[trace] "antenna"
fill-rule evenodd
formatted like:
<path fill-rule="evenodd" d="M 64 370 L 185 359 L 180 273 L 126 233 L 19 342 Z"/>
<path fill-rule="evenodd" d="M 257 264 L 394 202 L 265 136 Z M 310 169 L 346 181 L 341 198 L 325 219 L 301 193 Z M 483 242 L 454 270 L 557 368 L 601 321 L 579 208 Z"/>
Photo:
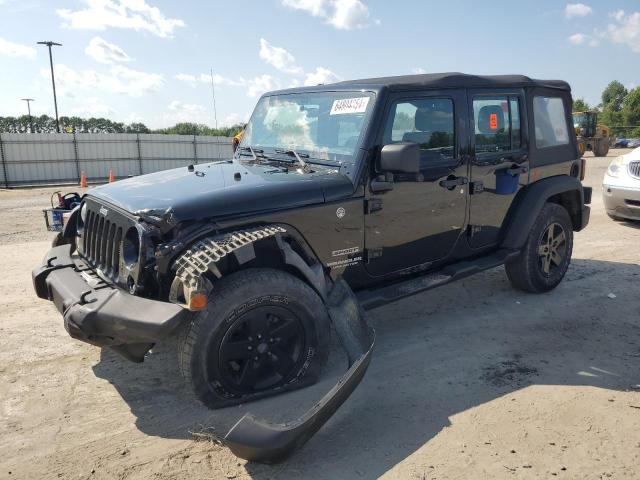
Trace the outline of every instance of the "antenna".
<path fill-rule="evenodd" d="M 216 109 L 215 90 L 214 81 L 213 70 L 212 67 L 210 72 L 211 76 L 212 95 L 213 103 L 214 116 L 215 126 L 216 131 L 218 128 L 217 113 Z"/>

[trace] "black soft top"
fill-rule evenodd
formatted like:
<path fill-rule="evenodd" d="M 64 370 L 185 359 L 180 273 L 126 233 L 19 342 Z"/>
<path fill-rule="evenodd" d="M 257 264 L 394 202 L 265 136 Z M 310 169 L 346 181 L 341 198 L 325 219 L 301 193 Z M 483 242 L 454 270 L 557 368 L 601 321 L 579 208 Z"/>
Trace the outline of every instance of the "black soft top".
<path fill-rule="evenodd" d="M 384 77 L 345 81 L 332 84 L 337 86 L 370 87 L 385 87 L 391 90 L 407 90 L 417 88 L 464 88 L 487 87 L 544 87 L 570 91 L 571 89 L 567 82 L 559 80 L 540 80 L 521 75 L 492 75 L 486 76 L 472 75 L 455 72 L 439 73 Z"/>

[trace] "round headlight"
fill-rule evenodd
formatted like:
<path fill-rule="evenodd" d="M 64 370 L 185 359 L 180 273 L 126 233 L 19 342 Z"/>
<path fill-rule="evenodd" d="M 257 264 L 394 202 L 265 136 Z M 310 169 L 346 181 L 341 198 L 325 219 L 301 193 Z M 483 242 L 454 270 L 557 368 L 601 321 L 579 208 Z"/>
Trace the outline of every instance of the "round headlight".
<path fill-rule="evenodd" d="M 80 212 L 79 217 L 77 223 L 77 229 L 78 233 L 81 233 L 85 225 L 87 217 L 87 207 L 86 203 L 83 203 L 80 209 Z"/>
<path fill-rule="evenodd" d="M 80 210 L 80 218 L 84 224 L 86 222 L 87 212 L 87 204 L 85 203 L 83 203 Z"/>
<path fill-rule="evenodd" d="M 138 230 L 134 227 L 130 227 L 127 231 L 124 238 L 123 243 L 122 253 L 124 262 L 128 267 L 132 267 L 134 265 L 139 261 L 140 245 L 140 236 Z"/>

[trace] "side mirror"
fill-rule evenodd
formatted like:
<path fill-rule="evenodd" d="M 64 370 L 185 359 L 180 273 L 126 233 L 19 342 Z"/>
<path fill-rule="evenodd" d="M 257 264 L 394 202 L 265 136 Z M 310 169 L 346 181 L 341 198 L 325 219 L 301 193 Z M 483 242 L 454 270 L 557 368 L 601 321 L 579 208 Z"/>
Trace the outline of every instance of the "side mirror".
<path fill-rule="evenodd" d="M 420 148 L 419 144 L 411 142 L 391 144 L 383 146 L 380 156 L 380 171 L 408 173 L 420 173 Z"/>

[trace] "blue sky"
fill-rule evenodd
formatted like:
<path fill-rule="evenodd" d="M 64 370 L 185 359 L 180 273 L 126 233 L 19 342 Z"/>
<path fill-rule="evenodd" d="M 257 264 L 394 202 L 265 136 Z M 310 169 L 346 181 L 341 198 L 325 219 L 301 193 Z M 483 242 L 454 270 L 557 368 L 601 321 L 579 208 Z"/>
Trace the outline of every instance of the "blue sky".
<path fill-rule="evenodd" d="M 19 98 L 34 97 L 33 114 L 54 113 L 46 48 L 35 42 L 49 39 L 64 44 L 54 49 L 59 115 L 104 116 L 124 122 L 141 121 L 152 127 L 168 126 L 182 120 L 213 124 L 210 69 L 214 70 L 218 123 L 222 125 L 248 119 L 258 96 L 266 90 L 345 79 L 424 72 L 458 71 L 482 74 L 520 73 L 540 78 L 567 79 L 576 96 L 598 104 L 601 91 L 614 78 L 629 87 L 640 86 L 640 0 L 587 0 L 583 3 L 541 0 L 535 2 L 450 0 L 443 1 L 325 0 L 248 0 L 224 1 L 111 0 L 0 0 L 0 116 L 24 114 L 27 106 Z"/>

